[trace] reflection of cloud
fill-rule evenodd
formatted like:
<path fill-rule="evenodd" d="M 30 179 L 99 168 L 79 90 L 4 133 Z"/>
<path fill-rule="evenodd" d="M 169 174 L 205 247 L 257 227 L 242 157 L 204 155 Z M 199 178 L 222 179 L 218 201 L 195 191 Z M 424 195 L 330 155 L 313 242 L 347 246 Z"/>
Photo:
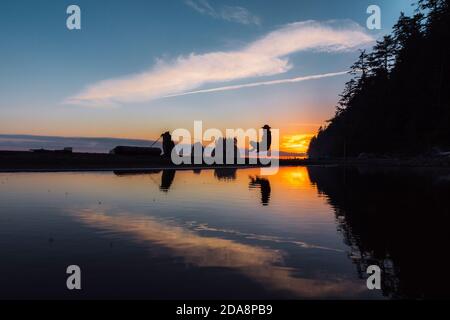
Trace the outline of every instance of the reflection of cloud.
<path fill-rule="evenodd" d="M 286 290 L 301 297 L 316 298 L 327 296 L 339 297 L 343 295 L 353 295 L 365 289 L 353 282 L 343 280 L 329 281 L 297 278 L 293 274 L 293 270 L 279 265 L 283 262 L 281 251 L 263 248 L 246 244 L 242 244 L 232 240 L 201 236 L 193 232 L 177 226 L 169 225 L 148 217 L 138 217 L 129 215 L 111 216 L 101 213 L 97 213 L 90 210 L 85 210 L 72 214 L 90 226 L 131 234 L 137 241 L 149 241 L 170 249 L 175 255 L 183 257 L 187 263 L 202 267 L 222 267 L 236 269 L 250 278 L 263 283 L 276 290 Z"/>
<path fill-rule="evenodd" d="M 252 239 L 260 241 L 267 241 L 275 243 L 285 243 L 294 244 L 306 249 L 317 249 L 331 251 L 340 252 L 344 252 L 343 250 L 320 246 L 300 241 L 292 240 L 274 236 L 260 235 L 252 233 L 246 233 L 228 229 L 222 229 L 211 227 L 206 224 L 202 224 L 198 225 L 194 225 L 196 230 L 201 231 L 210 231 L 215 232 L 226 233 L 241 236 L 247 239 Z"/>
<path fill-rule="evenodd" d="M 118 78 L 106 80 L 91 85 L 81 92 L 67 99 L 67 103 L 91 106 L 111 106 L 122 103 L 146 101 L 183 93 L 195 90 L 207 84 L 233 81 L 255 77 L 273 76 L 287 72 L 292 66 L 289 60 L 289 55 L 302 51 L 336 52 L 358 48 L 372 41 L 372 37 L 359 25 L 350 21 L 335 21 L 327 22 L 305 21 L 288 24 L 276 30 L 238 50 L 232 51 L 219 51 L 201 54 L 192 53 L 186 56 L 181 56 L 173 61 L 160 61 L 150 70 Z"/>
<path fill-rule="evenodd" d="M 254 15 L 245 8 L 237 6 L 222 6 L 216 9 L 206 0 L 185 0 L 186 4 L 198 12 L 202 14 L 210 16 L 216 19 L 222 19 L 227 21 L 241 23 L 241 24 L 250 25 L 252 24 L 257 25 L 261 24 L 260 18 Z"/>

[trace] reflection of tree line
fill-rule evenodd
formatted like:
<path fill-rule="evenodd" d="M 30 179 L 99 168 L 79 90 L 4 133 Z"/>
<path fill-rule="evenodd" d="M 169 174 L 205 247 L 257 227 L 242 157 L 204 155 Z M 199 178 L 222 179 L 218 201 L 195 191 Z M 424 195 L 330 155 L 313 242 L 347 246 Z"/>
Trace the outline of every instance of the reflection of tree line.
<path fill-rule="evenodd" d="M 404 170 L 365 170 L 353 168 L 328 168 L 310 167 L 308 170 L 311 181 L 317 185 L 318 191 L 328 197 L 328 201 L 335 211 L 340 230 L 351 249 L 351 257 L 354 261 L 361 277 L 365 277 L 367 266 L 375 264 L 383 269 L 382 285 L 384 295 L 393 298 L 420 298 L 449 297 L 448 288 L 450 284 L 449 278 L 445 273 L 445 264 L 450 236 L 448 229 L 450 225 L 450 188 L 449 173 L 443 174 L 430 169 L 420 171 Z"/>
<path fill-rule="evenodd" d="M 149 174 L 147 175 L 160 174 L 162 171 L 161 178 L 161 182 L 159 188 L 162 192 L 169 192 L 175 178 L 176 170 L 166 169 L 168 170 L 159 170 L 137 171 L 115 171 L 114 173 L 118 176 L 136 175 Z M 261 195 L 261 202 L 263 206 L 268 206 L 270 198 L 271 190 L 270 181 L 267 179 L 259 177 L 250 177 L 249 189 L 260 189 Z M 237 168 L 218 168 L 214 170 L 214 177 L 219 181 L 231 182 L 237 179 Z M 196 169 L 192 172 L 197 175 L 202 173 L 200 169 Z"/>

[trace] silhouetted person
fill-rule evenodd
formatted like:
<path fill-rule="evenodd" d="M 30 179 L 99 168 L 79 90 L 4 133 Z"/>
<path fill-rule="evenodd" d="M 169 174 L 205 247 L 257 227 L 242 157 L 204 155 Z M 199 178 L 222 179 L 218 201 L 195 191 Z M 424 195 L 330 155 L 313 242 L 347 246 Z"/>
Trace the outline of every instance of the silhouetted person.
<path fill-rule="evenodd" d="M 269 204 L 271 192 L 271 187 L 270 182 L 268 179 L 257 177 L 250 177 L 251 180 L 249 186 L 251 188 L 259 188 L 261 192 L 261 202 L 263 206 L 268 206 Z"/>
<path fill-rule="evenodd" d="M 167 131 L 161 135 L 163 139 L 163 144 L 162 142 L 163 147 L 164 157 L 169 158 L 171 157 L 172 150 L 175 148 L 175 144 L 172 140 L 172 138 L 170 132 Z"/>
<path fill-rule="evenodd" d="M 160 190 L 164 192 L 168 192 L 174 180 L 176 172 L 176 170 L 163 170 L 162 176 L 161 179 L 161 183 Z"/>
<path fill-rule="evenodd" d="M 268 124 L 261 128 L 264 129 L 263 134 L 262 141 L 260 142 L 251 141 L 250 144 L 253 149 L 249 151 L 253 152 L 256 151 L 257 153 L 270 151 L 272 141 L 272 137 L 271 128 Z"/>

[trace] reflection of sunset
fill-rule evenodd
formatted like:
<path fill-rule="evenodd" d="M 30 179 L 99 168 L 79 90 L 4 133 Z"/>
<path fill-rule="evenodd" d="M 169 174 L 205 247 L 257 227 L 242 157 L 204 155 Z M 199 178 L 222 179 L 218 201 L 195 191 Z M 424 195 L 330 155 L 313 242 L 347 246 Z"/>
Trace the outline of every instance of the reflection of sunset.
<path fill-rule="evenodd" d="M 282 167 L 275 176 L 261 176 L 260 167 L 232 171 L 206 170 L 194 173 L 189 170 L 176 172 L 172 184 L 163 191 L 161 187 L 164 183 L 164 172 L 139 174 L 87 173 L 66 173 L 0 174 L 0 203 L 8 203 L 9 199 L 17 199 L 19 203 L 26 203 L 28 208 L 56 208 L 70 216 L 70 229 L 75 220 L 76 230 L 94 230 L 95 235 L 89 239 L 77 238 L 87 242 L 94 238 L 125 241 L 131 248 L 138 247 L 146 250 L 139 259 L 161 261 L 165 263 L 161 268 L 180 263 L 187 277 L 193 274 L 220 269 L 224 276 L 236 275 L 266 289 L 276 297 L 279 293 L 291 297 L 318 298 L 327 297 L 358 296 L 365 287 L 365 283 L 348 276 L 348 272 L 335 271 L 332 266 L 319 264 L 328 259 L 346 259 L 345 250 L 335 226 L 335 218 L 325 200 L 317 196 L 317 188 L 310 182 L 307 167 Z M 317 270 L 312 270 L 310 266 L 312 259 L 316 262 Z M 45 219 L 31 211 L 37 219 Z M 124 266 L 129 262 L 123 258 Z M 184 279 L 188 285 L 191 279 Z M 213 285 L 222 286 L 219 281 Z"/>
<path fill-rule="evenodd" d="M 303 191 L 302 195 L 309 194 L 311 198 L 315 194 L 316 190 L 311 184 L 307 168 L 305 167 L 282 167 L 277 175 L 272 176 L 268 177 L 275 190 L 278 188 L 302 189 Z"/>
<path fill-rule="evenodd" d="M 281 145 L 281 149 L 284 151 L 289 152 L 302 153 L 306 153 L 310 142 L 312 138 L 315 135 L 311 134 L 296 134 L 294 135 L 286 135 L 282 137 Z"/>
<path fill-rule="evenodd" d="M 284 170 L 282 171 L 282 175 L 283 181 L 287 182 L 288 185 L 296 187 L 309 186 L 310 182 L 308 174 L 306 167 L 297 167 L 293 168 L 289 168 L 289 170 Z"/>

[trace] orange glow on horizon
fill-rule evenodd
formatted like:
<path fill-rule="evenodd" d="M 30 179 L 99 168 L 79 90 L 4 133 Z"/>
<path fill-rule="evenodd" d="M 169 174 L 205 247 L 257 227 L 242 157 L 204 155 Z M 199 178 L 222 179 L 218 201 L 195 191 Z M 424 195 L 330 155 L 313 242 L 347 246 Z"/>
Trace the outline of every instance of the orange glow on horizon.
<path fill-rule="evenodd" d="M 309 144 L 311 140 L 314 136 L 314 134 L 295 134 L 293 135 L 284 135 L 281 140 L 282 140 L 280 146 L 282 151 L 296 153 L 306 153 L 308 149 Z"/>

